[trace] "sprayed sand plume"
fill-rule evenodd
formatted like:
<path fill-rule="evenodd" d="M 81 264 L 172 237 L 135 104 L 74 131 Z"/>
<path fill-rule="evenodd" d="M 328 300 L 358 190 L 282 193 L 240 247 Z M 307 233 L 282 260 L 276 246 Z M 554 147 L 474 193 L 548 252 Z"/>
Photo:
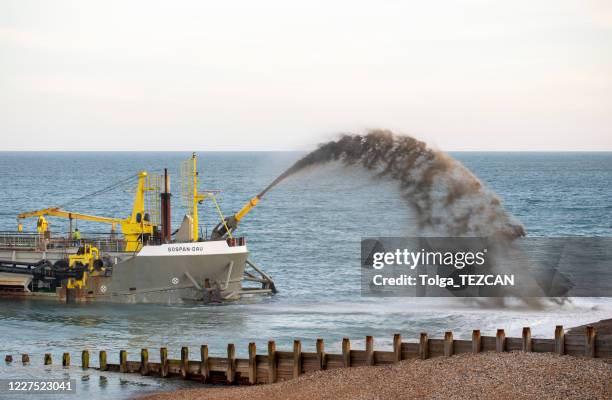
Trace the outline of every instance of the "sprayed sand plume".
<path fill-rule="evenodd" d="M 408 136 L 396 135 L 386 130 L 374 130 L 365 135 L 344 135 L 340 139 L 324 144 L 298 161 L 272 182 L 259 196 L 260 198 L 269 190 L 286 178 L 308 167 L 324 164 L 333 161 L 339 161 L 346 165 L 360 165 L 378 176 L 392 179 L 398 183 L 403 197 L 416 211 L 419 228 L 423 231 L 448 236 L 480 236 L 514 238 L 526 235 L 523 226 L 506 213 L 497 197 L 460 163 L 444 153 L 430 148 L 423 142 Z"/>

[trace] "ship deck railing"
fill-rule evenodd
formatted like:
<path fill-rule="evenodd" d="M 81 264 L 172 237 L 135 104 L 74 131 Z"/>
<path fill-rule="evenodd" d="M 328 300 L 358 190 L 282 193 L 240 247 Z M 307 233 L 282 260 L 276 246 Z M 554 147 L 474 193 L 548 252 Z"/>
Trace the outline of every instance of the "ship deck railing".
<path fill-rule="evenodd" d="M 0 248 L 12 248 L 35 249 L 39 248 L 42 245 L 44 238 L 43 234 L 33 233 L 26 233 L 4 232 L 0 232 Z"/>
<path fill-rule="evenodd" d="M 85 234 L 78 240 L 67 237 L 53 237 L 41 233 L 29 232 L 0 232 L 0 249 L 29 250 L 43 250 L 62 249 L 77 248 L 85 244 L 89 244 L 97 248 L 103 252 L 124 252 L 126 247 L 127 241 L 123 238 L 107 233 L 93 233 Z M 150 244 L 155 244 L 152 240 Z"/>

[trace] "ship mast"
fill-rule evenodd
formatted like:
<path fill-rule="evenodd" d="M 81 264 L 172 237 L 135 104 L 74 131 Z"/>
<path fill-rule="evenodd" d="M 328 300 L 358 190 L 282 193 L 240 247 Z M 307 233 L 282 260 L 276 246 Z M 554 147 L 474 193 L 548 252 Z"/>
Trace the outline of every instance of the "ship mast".
<path fill-rule="evenodd" d="M 192 174 L 193 184 L 192 182 L 193 190 L 193 197 L 192 214 L 193 240 L 197 242 L 199 238 L 198 208 L 198 203 L 199 199 L 198 192 L 198 180 L 197 163 L 197 159 L 195 151 L 192 155 Z"/>
<path fill-rule="evenodd" d="M 205 198 L 207 194 L 198 192 L 198 182 L 197 157 L 195 152 L 192 153 L 192 157 L 184 162 L 182 172 L 183 197 L 185 201 L 185 205 L 190 209 L 191 213 L 191 232 L 190 230 L 191 241 L 197 242 L 199 239 L 199 225 L 198 206 Z"/>

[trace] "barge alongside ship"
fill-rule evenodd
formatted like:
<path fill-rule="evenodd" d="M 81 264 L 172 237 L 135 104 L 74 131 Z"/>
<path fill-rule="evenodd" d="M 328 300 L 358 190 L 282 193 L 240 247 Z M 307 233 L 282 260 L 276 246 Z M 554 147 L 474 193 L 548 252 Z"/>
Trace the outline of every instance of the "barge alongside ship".
<path fill-rule="evenodd" d="M 197 158 L 195 154 L 183 164 L 181 179 L 182 196 L 188 210 L 179 229 L 172 233 L 170 218 L 170 187 L 167 172 L 161 177 L 142 171 L 135 178 L 137 183 L 133 209 L 127 218 L 111 218 L 66 211 L 59 207 L 49 208 L 23 213 L 18 216 L 18 232 L 0 233 L 0 297 L 55 299 L 66 302 L 94 301 L 128 303 L 152 303 L 219 302 L 239 299 L 246 295 L 270 294 L 276 291 L 273 280 L 250 260 L 245 238 L 233 236 L 239 222 L 258 202 L 260 196 L 254 197 L 237 213 L 227 218 L 223 216 L 213 191 L 198 192 Z M 202 237 L 198 225 L 198 205 L 206 200 L 212 201 L 219 213 L 220 221 L 209 237 Z M 72 223 L 81 220 L 112 225 L 109 235 L 81 235 Z M 68 219 L 70 224 L 66 236 L 52 236 L 47 219 L 51 217 Z M 23 232 L 23 220 L 37 217 L 37 232 L 29 233 Z"/>

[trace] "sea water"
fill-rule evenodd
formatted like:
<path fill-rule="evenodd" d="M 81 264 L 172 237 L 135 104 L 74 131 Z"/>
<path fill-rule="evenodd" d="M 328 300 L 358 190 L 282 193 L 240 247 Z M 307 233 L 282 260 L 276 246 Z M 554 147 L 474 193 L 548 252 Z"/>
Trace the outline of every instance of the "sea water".
<path fill-rule="evenodd" d="M 131 375 L 80 370 L 80 350 L 89 348 L 92 365 L 96 366 L 98 350 L 107 350 L 109 362 L 117 362 L 121 348 L 128 351 L 129 359 L 138 360 L 140 348 L 149 348 L 151 361 L 159 360 L 158 347 L 167 346 L 171 357 L 179 358 L 180 346 L 189 346 L 193 359 L 198 359 L 200 344 L 208 343 L 211 355 L 224 356 L 228 341 L 235 344 L 239 356 L 246 356 L 248 343 L 254 341 L 263 353 L 268 340 L 276 340 L 278 349 L 290 349 L 294 339 L 300 339 L 306 351 L 314 349 L 315 339 L 324 337 L 327 351 L 339 351 L 341 338 L 349 336 L 355 348 L 362 346 L 365 335 L 374 335 L 376 348 L 390 348 L 393 333 L 400 332 L 405 339 L 415 339 L 423 331 L 440 338 L 445 330 L 452 330 L 457 338 L 469 338 L 472 329 L 481 329 L 484 335 L 494 335 L 496 328 L 505 328 L 508 336 L 519 336 L 523 326 L 531 326 L 534 336 L 552 337 L 555 325 L 573 326 L 612 317 L 612 300 L 582 297 L 560 305 L 550 303 L 534 308 L 517 301 L 501 308 L 495 304 L 452 299 L 412 298 L 373 299 L 360 297 L 360 238 L 368 236 L 418 235 L 413 213 L 400 198 L 393 183 L 380 181 L 359 170 L 332 165 L 299 173 L 272 190 L 240 225 L 239 234 L 246 237 L 252 260 L 273 277 L 280 293 L 269 297 L 249 299 L 226 305 L 68 305 L 55 302 L 0 300 L 0 355 L 12 354 L 16 362 L 0 365 L 0 378 L 76 378 L 77 392 L 90 398 L 128 398 L 141 393 L 197 385 L 174 379 L 166 380 Z M 452 154 L 500 196 L 507 210 L 524 224 L 530 236 L 612 236 L 612 153 L 513 153 L 465 152 Z M 66 204 L 68 210 L 106 216 L 124 217 L 130 214 L 134 184 L 124 184 L 108 192 L 105 188 L 142 170 L 160 172 L 167 166 L 172 177 L 173 225 L 178 228 L 185 211 L 180 188 L 179 165 L 190 153 L 5 153 L 0 153 L 0 231 L 15 230 L 18 212 Z M 216 190 L 224 214 L 232 214 L 302 155 L 294 152 L 199 152 L 201 189 Z M 202 234 L 209 233 L 219 219 L 213 204 L 204 202 L 201 212 Z M 77 222 L 81 232 L 109 233 L 109 225 Z M 55 234 L 68 231 L 66 221 L 51 218 L 51 229 Z M 73 368 L 65 369 L 60 366 L 62 352 L 71 352 Z M 43 367 L 43 354 L 53 353 L 54 366 Z M 20 353 L 29 353 L 31 365 L 21 366 Z M 24 230 L 35 230 L 36 219 L 24 221 Z"/>

